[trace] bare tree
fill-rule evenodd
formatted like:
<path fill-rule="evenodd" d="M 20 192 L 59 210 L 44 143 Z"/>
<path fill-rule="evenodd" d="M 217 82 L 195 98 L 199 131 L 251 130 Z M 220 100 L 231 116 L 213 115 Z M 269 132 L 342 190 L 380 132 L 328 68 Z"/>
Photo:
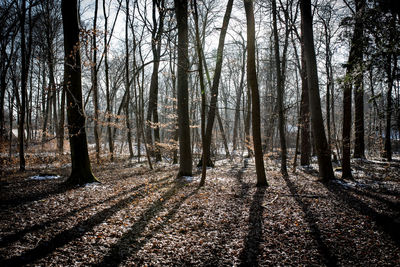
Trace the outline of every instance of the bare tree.
<path fill-rule="evenodd" d="M 319 170 L 319 174 L 322 179 L 326 181 L 334 178 L 333 169 L 332 171 L 331 153 L 327 141 L 324 128 L 321 108 L 316 59 L 314 45 L 312 25 L 311 2 L 310 0 L 301 0 L 301 16 L 303 24 L 304 47 L 307 71 L 311 117 L 312 121 L 313 139 L 315 144 L 318 160 Z"/>
<path fill-rule="evenodd" d="M 178 32 L 178 70 L 177 89 L 178 111 L 179 141 L 179 153 L 180 151 L 179 160 L 179 171 L 177 177 L 188 176 L 192 176 L 192 156 L 190 142 L 189 112 L 188 107 L 188 103 L 189 99 L 188 94 L 188 71 L 189 67 L 188 54 L 188 3 L 184 0 L 174 0 Z"/>
<path fill-rule="evenodd" d="M 85 116 L 83 108 L 82 99 L 81 70 L 80 45 L 79 38 L 79 26 L 78 22 L 79 18 L 77 4 L 77 0 L 62 0 L 61 5 L 64 35 L 64 50 L 65 58 L 64 69 L 67 97 L 67 111 L 69 135 L 71 154 L 72 167 L 71 174 L 66 182 L 81 185 L 87 183 L 97 181 L 91 170 L 86 136 L 85 123 Z"/>
<path fill-rule="evenodd" d="M 260 124 L 260 103 L 257 78 L 256 70 L 255 57 L 255 26 L 253 4 L 252 0 L 244 0 L 244 5 L 246 14 L 247 26 L 247 49 L 248 53 L 247 62 L 247 85 L 251 91 L 252 107 L 252 111 L 253 141 L 254 145 L 255 159 L 257 179 L 257 186 L 267 186 L 268 184 L 266 178 L 263 157 L 261 141 Z"/>

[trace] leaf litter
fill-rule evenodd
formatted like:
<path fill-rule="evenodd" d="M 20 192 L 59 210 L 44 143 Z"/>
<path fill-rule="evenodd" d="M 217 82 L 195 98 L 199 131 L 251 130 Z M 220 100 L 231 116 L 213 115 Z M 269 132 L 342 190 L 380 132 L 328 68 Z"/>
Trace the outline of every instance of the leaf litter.
<path fill-rule="evenodd" d="M 282 178 L 278 166 L 266 157 L 269 187 L 257 188 L 254 162 L 236 157 L 232 160 L 218 161 L 215 168 L 207 172 L 206 186 L 198 189 L 199 171 L 181 181 L 176 181 L 177 166 L 160 164 L 151 172 L 145 165 L 122 161 L 94 167 L 94 174 L 101 179 L 102 184 L 89 184 L 83 187 L 69 188 L 64 185 L 69 169 L 65 167 L 50 169 L 59 179 L 33 180 L 28 178 L 36 175 L 37 169 L 22 173 L 11 172 L 1 179 L 0 244 L 0 266 L 26 265 L 31 266 L 84 266 L 88 265 L 109 266 L 229 266 L 314 265 L 365 266 L 400 265 L 400 193 L 399 170 L 396 165 L 378 169 L 383 163 L 375 161 L 352 162 L 358 174 L 354 180 L 343 180 L 339 177 L 328 184 L 322 184 L 309 168 L 298 169 L 296 173 Z"/>

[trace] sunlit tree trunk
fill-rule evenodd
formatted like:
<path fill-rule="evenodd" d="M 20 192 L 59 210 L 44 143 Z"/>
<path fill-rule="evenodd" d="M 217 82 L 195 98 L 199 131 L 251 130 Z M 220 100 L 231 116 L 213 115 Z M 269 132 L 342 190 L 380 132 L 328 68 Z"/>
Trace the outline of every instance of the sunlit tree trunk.
<path fill-rule="evenodd" d="M 257 178 L 257 186 L 267 186 L 268 184 L 266 178 L 263 157 L 261 140 L 260 125 L 260 103 L 257 78 L 256 70 L 255 57 L 255 26 L 253 4 L 252 0 L 244 0 L 244 5 L 246 14 L 247 28 L 247 49 L 248 53 L 247 64 L 247 80 L 248 86 L 251 90 L 252 106 L 252 118 L 253 140 L 255 157 L 255 161 Z"/>
<path fill-rule="evenodd" d="M 98 79 L 97 56 L 97 41 L 96 43 L 97 37 L 97 22 L 98 4 L 98 0 L 95 0 L 95 9 L 93 25 L 92 40 L 92 46 L 93 56 L 91 68 L 92 74 L 92 89 L 93 93 L 94 115 L 94 134 L 96 149 L 96 157 L 97 163 L 99 163 L 101 150 L 100 144 L 99 127 L 99 115 L 98 92 Z"/>
<path fill-rule="evenodd" d="M 310 106 L 313 134 L 314 136 L 313 140 L 315 144 L 319 168 L 319 174 L 322 179 L 326 181 L 334 178 L 332 167 L 330 147 L 329 149 L 325 133 L 321 108 L 319 88 L 316 59 L 314 45 L 312 24 L 311 5 L 311 0 L 301 0 L 301 16 L 303 23 L 304 49 L 306 62 L 309 93 Z"/>
<path fill-rule="evenodd" d="M 64 40 L 64 50 L 65 56 L 64 69 L 67 97 L 67 110 L 69 137 L 70 143 L 72 167 L 71 174 L 66 182 L 80 185 L 97 181 L 92 172 L 89 158 L 85 127 L 85 117 L 83 108 L 82 97 L 81 72 L 81 64 L 79 38 L 79 25 L 78 23 L 79 17 L 77 5 L 77 0 L 62 0 L 61 5 L 63 22 Z"/>
<path fill-rule="evenodd" d="M 189 112 L 188 105 L 189 98 L 188 91 L 188 71 L 189 67 L 188 52 L 188 3 L 184 0 L 174 0 L 177 23 L 178 33 L 178 68 L 177 91 L 179 139 L 179 171 L 177 177 L 188 176 L 192 176 L 192 158 L 190 142 Z"/>

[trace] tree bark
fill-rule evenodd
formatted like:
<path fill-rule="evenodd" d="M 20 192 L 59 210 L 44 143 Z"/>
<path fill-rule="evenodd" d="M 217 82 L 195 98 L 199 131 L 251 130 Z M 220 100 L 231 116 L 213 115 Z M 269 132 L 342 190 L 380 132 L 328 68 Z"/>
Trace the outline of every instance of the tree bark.
<path fill-rule="evenodd" d="M 310 110 L 311 111 L 312 125 L 314 137 L 314 141 L 318 158 L 319 172 L 320 177 L 325 181 L 329 180 L 334 178 L 331 159 L 331 152 L 329 147 L 327 141 L 324 129 L 321 107 L 318 80 L 317 68 L 314 44 L 312 27 L 311 0 L 301 0 L 301 16 L 303 23 L 303 29 L 305 57 L 306 61 L 309 92 Z"/>
<path fill-rule="evenodd" d="M 98 92 L 98 79 L 97 56 L 97 41 L 96 43 L 97 37 L 97 22 L 98 4 L 98 0 L 95 0 L 95 9 L 93 25 L 92 39 L 93 61 L 91 66 L 92 76 L 93 103 L 94 105 L 94 134 L 96 149 L 96 159 L 98 164 L 100 161 L 100 157 L 101 149 L 100 145 L 99 126 L 99 115 Z"/>
<path fill-rule="evenodd" d="M 108 17 L 106 14 L 106 9 L 105 0 L 103 0 L 103 5 L 104 25 L 105 29 L 104 36 L 104 58 L 105 76 L 106 98 L 106 105 L 107 127 L 108 141 L 109 145 L 110 159 L 112 162 L 114 159 L 114 146 L 112 130 L 111 125 L 111 117 L 112 113 L 111 102 L 110 94 L 109 77 L 108 53 L 107 30 L 108 32 Z"/>
<path fill-rule="evenodd" d="M 25 28 L 26 5 L 26 1 L 22 0 L 22 8 L 20 16 L 21 38 L 21 103 L 19 113 L 19 125 L 18 129 L 19 149 L 19 155 L 20 171 L 25 171 L 25 164 L 24 145 L 24 141 L 25 137 L 24 130 L 26 102 L 26 96 L 27 74 L 28 70 L 26 60 L 26 51 Z"/>
<path fill-rule="evenodd" d="M 188 93 L 188 72 L 189 68 L 188 53 L 188 3 L 184 0 L 174 0 L 178 32 L 178 68 L 177 91 L 179 138 L 179 170 L 177 178 L 184 176 L 192 176 L 192 158 L 190 142 L 190 133 L 188 101 L 189 100 Z"/>
<path fill-rule="evenodd" d="M 284 88 L 284 83 L 282 75 L 283 70 L 281 68 L 281 63 L 279 49 L 279 43 L 277 25 L 277 15 L 276 0 L 272 0 L 273 25 L 274 37 L 275 59 L 277 78 L 277 98 L 279 121 L 278 120 L 279 127 L 279 131 L 281 151 L 281 175 L 288 176 L 287 169 L 287 150 L 286 145 L 285 126 L 285 122 L 283 102 Z"/>
<path fill-rule="evenodd" d="M 125 119 L 127 130 L 127 139 L 129 151 L 129 158 L 133 158 L 134 156 L 132 144 L 131 130 L 130 121 L 130 89 L 129 68 L 129 54 L 128 33 L 129 9 L 129 0 L 126 0 L 126 7 L 125 40 L 125 83 L 126 97 L 126 101 L 124 107 L 125 115 Z"/>
<path fill-rule="evenodd" d="M 226 10 L 224 16 L 217 50 L 217 54 L 215 70 L 211 90 L 211 96 L 209 108 L 207 116 L 207 121 L 206 126 L 205 137 L 203 141 L 203 159 L 202 165 L 205 165 L 210 160 L 211 150 L 210 152 L 212 134 L 213 126 L 215 118 L 218 98 L 218 91 L 221 74 L 222 65 L 223 59 L 224 43 L 227 30 L 229 23 L 231 13 L 233 4 L 233 0 L 229 0 L 227 4 Z M 201 180 L 200 185 L 203 185 L 205 181 L 205 173 L 204 173 Z M 204 172 L 207 169 L 203 168 Z"/>
<path fill-rule="evenodd" d="M 72 167 L 71 174 L 66 183 L 81 185 L 88 183 L 97 181 L 92 172 L 89 158 L 85 127 L 85 118 L 82 101 L 81 68 L 81 62 L 79 46 L 79 34 L 77 0 L 62 0 L 61 5 L 64 35 L 64 48 L 65 58 L 64 69 L 67 94 L 67 111 L 69 135 L 71 154 Z"/>
<path fill-rule="evenodd" d="M 354 62 L 351 62 L 352 66 L 352 78 L 354 79 L 354 83 L 355 119 L 355 133 L 354 154 L 354 158 L 365 158 L 364 128 L 364 100 L 363 77 L 363 33 L 363 26 L 364 22 L 363 20 L 363 16 L 365 5 L 365 0 L 356 0 L 356 21 L 354 33 L 354 38 L 352 41 L 352 45 L 354 45 Z"/>
<path fill-rule="evenodd" d="M 247 76 L 248 86 L 251 90 L 252 102 L 252 118 L 253 140 L 255 156 L 255 160 L 257 179 L 257 186 L 268 186 L 266 178 L 263 157 L 261 140 L 260 125 L 260 103 L 256 70 L 255 57 L 255 26 L 253 4 L 252 0 L 244 0 L 244 5 L 246 14 L 247 28 L 247 49 L 248 53 L 247 64 Z"/>

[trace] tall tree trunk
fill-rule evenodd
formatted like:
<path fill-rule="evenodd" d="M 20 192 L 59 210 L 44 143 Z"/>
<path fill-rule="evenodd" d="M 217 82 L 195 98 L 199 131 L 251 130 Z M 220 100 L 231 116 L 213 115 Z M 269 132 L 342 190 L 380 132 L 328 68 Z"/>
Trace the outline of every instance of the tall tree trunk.
<path fill-rule="evenodd" d="M 218 98 L 218 91 L 221 74 L 222 65 L 223 59 L 224 43 L 227 30 L 229 23 L 231 13 L 233 4 L 233 0 L 229 0 L 227 4 L 226 10 L 224 16 L 217 50 L 217 54 L 216 63 L 211 91 L 211 96 L 209 108 L 207 116 L 207 121 L 206 126 L 205 137 L 203 141 L 203 154 L 204 162 L 203 160 L 202 165 L 207 164 L 210 159 L 211 151 L 210 152 L 212 134 L 213 126 L 215 118 L 216 113 L 216 109 Z M 205 181 L 205 168 L 203 168 L 204 172 L 201 179 L 200 185 L 203 185 Z"/>
<path fill-rule="evenodd" d="M 60 117 L 58 129 L 58 150 L 61 155 L 64 151 L 64 134 L 65 114 L 65 101 L 66 89 L 66 85 L 64 81 L 63 80 L 63 85 L 61 93 L 60 113 Z"/>
<path fill-rule="evenodd" d="M 263 157 L 261 140 L 260 123 L 260 103 L 256 70 L 255 57 L 255 26 L 253 4 L 252 0 L 244 0 L 244 5 L 246 14 L 247 28 L 247 49 L 248 53 L 247 64 L 247 80 L 248 86 L 251 90 L 252 102 L 252 118 L 253 140 L 255 156 L 255 160 L 257 179 L 257 186 L 268 186 L 266 178 Z"/>
<path fill-rule="evenodd" d="M 130 121 L 130 89 L 129 68 L 129 54 L 128 33 L 129 9 L 129 0 L 126 0 L 126 13 L 125 34 L 125 82 L 126 98 L 125 107 L 124 105 L 126 123 L 127 129 L 127 139 L 130 157 L 129 155 L 129 158 L 133 158 L 134 156 L 132 144 L 131 130 Z"/>
<path fill-rule="evenodd" d="M 364 100 L 363 77 L 363 42 L 364 44 L 363 35 L 363 24 L 364 26 L 363 16 L 365 5 L 365 0 L 356 0 L 356 19 L 354 43 L 354 62 L 351 62 L 352 66 L 352 78 L 354 79 L 354 83 L 355 119 L 355 131 L 354 154 L 354 158 L 365 158 L 364 128 Z"/>
<path fill-rule="evenodd" d="M 301 16 L 303 23 L 304 46 L 308 81 L 310 107 L 314 139 L 318 160 L 319 170 L 319 174 L 322 179 L 326 181 L 334 178 L 332 167 L 330 147 L 329 149 L 325 133 L 321 108 L 319 88 L 316 59 L 314 45 L 312 25 L 311 2 L 310 0 L 301 0 Z"/>
<path fill-rule="evenodd" d="M 302 63 L 301 72 L 302 87 L 300 115 L 301 119 L 301 154 L 300 165 L 305 166 L 310 165 L 311 150 L 310 133 L 310 121 L 309 98 L 309 91 L 308 86 L 307 71 L 304 50 L 304 41 L 302 35 L 301 54 L 301 65 Z"/>
<path fill-rule="evenodd" d="M 344 86 L 343 107 L 343 133 L 342 138 L 343 142 L 342 171 L 342 178 L 352 178 L 350 159 L 351 149 L 351 114 L 352 92 L 352 86 L 354 81 L 354 91 L 362 91 L 362 81 L 363 77 L 361 68 L 362 64 L 363 20 L 362 16 L 364 5 L 364 0 L 356 0 L 356 16 L 355 21 L 356 21 L 352 38 L 349 57 L 346 72 L 346 77 Z M 355 98 L 361 97 L 361 101 L 356 99 L 355 110 L 356 143 L 357 149 L 355 148 L 354 157 L 364 157 L 364 144 L 363 121 L 362 124 L 362 138 L 360 138 L 360 133 L 357 133 L 357 126 L 360 131 L 360 122 L 357 122 L 357 119 L 363 118 L 363 108 L 359 111 L 360 105 L 363 105 L 363 92 L 355 92 Z"/>
<path fill-rule="evenodd" d="M 279 51 L 279 43 L 277 25 L 277 15 L 276 0 L 272 0 L 273 25 L 274 36 L 275 58 L 276 69 L 277 77 L 277 94 L 278 100 L 277 98 L 279 120 L 278 125 L 279 123 L 279 131 L 281 150 L 281 171 L 282 175 L 286 176 L 288 175 L 287 170 L 287 152 L 286 145 L 285 126 L 285 122 L 283 102 L 284 88 L 284 83 L 282 75 L 281 64 L 280 56 Z"/>
<path fill-rule="evenodd" d="M 157 109 L 158 105 L 158 89 L 159 91 L 158 76 L 160 59 L 161 47 L 161 37 L 163 33 L 164 9 L 164 1 L 160 1 L 158 8 L 156 0 L 153 0 L 152 11 L 153 26 L 152 33 L 152 38 L 151 47 L 153 55 L 153 70 L 151 78 L 150 88 L 149 93 L 149 101 L 147 115 L 147 124 L 146 137 L 148 144 L 152 147 L 152 151 L 156 157 L 156 161 L 161 161 L 161 154 L 159 146 L 160 138 L 160 130 L 158 118 L 158 113 Z M 159 22 L 157 26 L 156 9 L 160 10 L 159 11 Z M 153 141 L 151 132 L 154 128 L 154 143 Z"/>
<path fill-rule="evenodd" d="M 192 176 L 192 157 L 190 143 L 190 133 L 188 101 L 188 72 L 189 68 L 188 53 L 188 3 L 184 0 L 174 0 L 177 23 L 178 33 L 178 68 L 177 91 L 178 113 L 179 139 L 179 148 L 180 152 L 179 161 L 179 171 L 177 177 L 188 176 Z"/>
<path fill-rule="evenodd" d="M 350 159 L 351 149 L 351 114 L 352 92 L 352 83 L 346 79 L 344 86 L 343 99 L 343 128 L 342 141 L 343 145 L 342 150 L 343 155 L 342 156 L 342 178 L 344 179 L 348 178 L 352 178 Z M 346 72 L 346 76 L 351 75 L 351 70 L 350 72 L 349 64 Z M 349 62 L 352 55 L 352 51 L 350 51 L 350 55 Z"/>
<path fill-rule="evenodd" d="M 105 29 L 104 36 L 104 57 L 105 75 L 106 103 L 107 129 L 108 140 L 110 156 L 110 160 L 113 161 L 114 157 L 114 146 L 112 130 L 111 125 L 112 110 L 111 105 L 110 91 L 109 78 L 108 52 L 107 34 L 108 28 L 108 17 L 106 14 L 106 9 L 105 0 L 103 0 L 103 5 L 104 25 Z"/>
<path fill-rule="evenodd" d="M 89 158 L 85 127 L 85 118 L 82 101 L 81 68 L 81 63 L 79 45 L 79 18 L 77 4 L 77 0 L 62 0 L 61 5 L 63 22 L 64 42 L 64 52 L 65 56 L 64 71 L 65 75 L 64 80 L 67 85 L 67 111 L 69 135 L 71 154 L 72 167 L 71 174 L 67 181 L 68 183 L 81 185 L 88 183 L 97 181 L 92 172 Z"/>
<path fill-rule="evenodd" d="M 390 52 L 387 56 L 387 65 L 386 69 L 388 79 L 387 80 L 388 87 L 387 96 L 386 118 L 385 142 L 384 145 L 385 154 L 385 158 L 389 161 L 392 161 L 392 154 L 391 135 L 391 131 L 392 103 L 392 92 L 393 86 L 392 63 L 392 55 Z"/>
<path fill-rule="evenodd" d="M 100 161 L 100 157 L 101 149 L 99 133 L 99 115 L 98 92 L 98 79 L 97 56 L 97 41 L 96 43 L 97 37 L 97 20 L 98 4 L 98 0 L 95 0 L 95 9 L 93 25 L 93 33 L 92 42 L 93 58 L 91 67 L 92 75 L 92 87 L 93 93 L 94 115 L 94 134 L 96 149 L 96 158 L 98 164 Z"/>
<path fill-rule="evenodd" d="M 233 144 L 233 150 L 237 150 L 238 130 L 239 126 L 240 114 L 241 98 L 243 93 L 244 79 L 246 63 L 246 48 L 243 42 L 242 44 L 242 50 L 243 48 L 242 57 L 242 63 L 241 76 L 238 90 L 236 96 L 235 113 L 234 119 L 233 136 L 232 140 Z"/>
<path fill-rule="evenodd" d="M 26 96 L 27 74 L 28 70 L 26 60 L 26 51 L 25 28 L 26 4 L 26 0 L 22 0 L 22 8 L 20 16 L 21 38 L 21 103 L 19 113 L 19 126 L 18 131 L 19 147 L 19 151 L 20 171 L 25 171 L 25 165 L 24 144 L 24 130 L 26 102 Z"/>

